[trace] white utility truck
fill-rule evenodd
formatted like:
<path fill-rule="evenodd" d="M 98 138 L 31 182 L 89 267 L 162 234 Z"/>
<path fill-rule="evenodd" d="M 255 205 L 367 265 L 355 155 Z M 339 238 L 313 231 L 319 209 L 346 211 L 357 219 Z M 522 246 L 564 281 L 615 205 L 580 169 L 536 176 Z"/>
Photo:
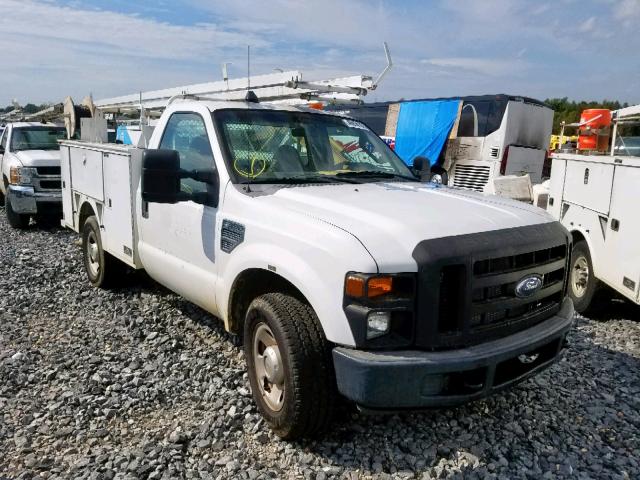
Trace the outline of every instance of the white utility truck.
<path fill-rule="evenodd" d="M 571 261 L 569 294 L 572 298 L 577 311 L 583 312 L 588 309 L 599 287 L 606 285 L 636 304 L 640 304 L 640 247 L 638 243 L 640 236 L 640 218 L 637 209 L 640 204 L 640 157 L 632 155 L 621 147 L 625 145 L 625 137 L 620 134 L 626 128 L 640 124 L 640 104 L 613 112 L 613 133 L 608 152 L 600 154 L 596 152 L 553 153 L 553 158 L 547 210 L 571 232 L 573 239 L 573 252 Z"/>
<path fill-rule="evenodd" d="M 8 124 L 0 137 L 0 167 L 2 174 L 0 185 L 0 201 L 4 201 L 7 218 L 10 225 L 15 228 L 26 228 L 32 215 L 43 219 L 61 214 L 60 158 L 58 140 L 64 137 L 65 129 L 56 125 L 31 122 L 17 122 Z"/>
<path fill-rule="evenodd" d="M 145 149 L 122 145 L 62 140 L 63 224 L 81 234 L 85 268 L 90 282 L 98 288 L 119 283 L 123 266 L 146 270 L 152 278 L 221 319 L 227 330 L 242 337 L 253 398 L 271 428 L 284 439 L 316 434 L 328 425 L 340 394 L 369 411 L 398 410 L 455 405 L 484 397 L 541 371 L 559 359 L 573 320 L 573 305 L 565 295 L 570 238 L 565 228 L 540 209 L 511 200 L 420 182 L 376 134 L 359 121 L 298 106 L 259 103 L 250 92 L 245 101 L 223 101 L 187 96 L 171 99 L 158 121 Z"/>

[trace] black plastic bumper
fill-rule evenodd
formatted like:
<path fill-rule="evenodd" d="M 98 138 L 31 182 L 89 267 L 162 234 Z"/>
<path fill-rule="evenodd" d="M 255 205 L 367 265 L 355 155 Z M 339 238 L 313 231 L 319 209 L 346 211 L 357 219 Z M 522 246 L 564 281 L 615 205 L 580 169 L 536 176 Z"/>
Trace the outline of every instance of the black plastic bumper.
<path fill-rule="evenodd" d="M 481 398 L 521 381 L 545 369 L 560 358 L 565 346 L 565 338 L 573 323 L 574 309 L 570 299 L 565 299 L 558 314 L 531 328 L 501 339 L 462 349 L 430 352 L 420 351 L 367 351 L 338 347 L 332 350 L 338 389 L 347 398 L 368 409 L 391 410 L 452 406 Z"/>

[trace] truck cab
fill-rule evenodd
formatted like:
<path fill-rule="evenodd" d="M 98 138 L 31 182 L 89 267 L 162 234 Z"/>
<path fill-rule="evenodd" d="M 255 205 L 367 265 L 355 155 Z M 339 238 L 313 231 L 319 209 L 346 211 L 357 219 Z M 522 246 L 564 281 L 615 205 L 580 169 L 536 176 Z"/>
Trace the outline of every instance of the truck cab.
<path fill-rule="evenodd" d="M 377 411 L 458 405 L 504 389 L 548 367 L 560 358 L 573 317 L 572 302 L 565 298 L 567 257 L 571 242 L 566 229 L 541 210 L 512 200 L 420 182 L 396 154 L 370 129 L 357 120 L 295 106 L 186 98 L 172 101 L 164 110 L 145 150 L 129 146 L 71 141 L 61 141 L 65 225 L 82 234 L 83 257 L 88 279 L 97 288 L 119 283 L 123 265 L 146 270 L 152 278 L 221 319 L 227 331 L 242 339 L 253 397 L 261 413 L 278 436 L 289 439 L 314 434 L 328 427 L 339 396 L 345 397 L 364 410 Z"/>
<path fill-rule="evenodd" d="M 0 195 L 5 203 L 6 215 L 11 226 L 15 228 L 26 228 L 32 215 L 42 219 L 61 215 L 60 158 L 58 140 L 64 137 L 65 129 L 56 125 L 31 122 L 9 123 L 0 137 L 0 167 L 2 174 L 2 182 L 0 182 Z"/>

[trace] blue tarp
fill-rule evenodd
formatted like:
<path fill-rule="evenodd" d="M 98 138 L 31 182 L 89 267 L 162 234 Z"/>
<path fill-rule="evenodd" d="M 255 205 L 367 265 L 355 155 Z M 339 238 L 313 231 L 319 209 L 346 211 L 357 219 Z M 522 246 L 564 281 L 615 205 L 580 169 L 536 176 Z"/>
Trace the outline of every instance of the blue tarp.
<path fill-rule="evenodd" d="M 401 103 L 397 125 L 395 151 L 407 165 L 412 165 L 415 157 L 423 156 L 429 159 L 432 165 L 437 161 L 457 117 L 460 100 L 440 100 L 436 101 L 422 101 Z"/>

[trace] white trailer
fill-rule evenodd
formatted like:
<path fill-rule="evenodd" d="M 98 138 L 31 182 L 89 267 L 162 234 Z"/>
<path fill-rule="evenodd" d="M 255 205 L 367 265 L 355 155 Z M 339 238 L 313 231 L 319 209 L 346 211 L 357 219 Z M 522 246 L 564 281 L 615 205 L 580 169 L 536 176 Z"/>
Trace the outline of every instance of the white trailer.
<path fill-rule="evenodd" d="M 573 298 L 576 310 L 582 312 L 589 308 L 594 295 L 600 286 L 606 285 L 636 304 L 640 304 L 640 247 L 638 243 L 640 236 L 640 218 L 637 209 L 640 204 L 640 156 L 620 156 L 616 147 L 622 139 L 617 136 L 624 124 L 640 122 L 640 105 L 614 112 L 614 138 L 610 152 L 604 155 L 572 153 L 559 153 L 553 154 L 550 188 L 547 210 L 572 233 L 574 245 L 571 261 L 569 295 Z"/>

